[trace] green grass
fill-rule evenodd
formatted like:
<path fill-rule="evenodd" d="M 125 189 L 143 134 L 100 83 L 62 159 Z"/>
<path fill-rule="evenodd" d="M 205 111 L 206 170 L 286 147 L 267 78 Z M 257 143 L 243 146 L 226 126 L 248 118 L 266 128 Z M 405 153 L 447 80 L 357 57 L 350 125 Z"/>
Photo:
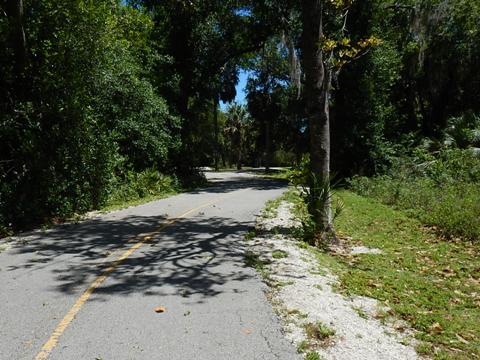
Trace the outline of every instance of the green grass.
<path fill-rule="evenodd" d="M 455 239 L 460 238 L 471 241 L 480 241 L 480 157 L 470 149 L 442 148 L 434 152 L 430 152 L 421 147 L 414 150 L 409 157 L 404 156 L 392 159 L 392 166 L 387 174 L 370 178 L 364 177 L 355 177 L 350 180 L 350 185 L 355 192 L 361 195 L 376 199 L 385 204 L 407 211 L 411 215 L 432 228 L 440 235 Z"/>
<path fill-rule="evenodd" d="M 278 198 L 276 199 L 267 201 L 266 205 L 262 212 L 262 217 L 269 219 L 274 218 L 277 216 L 277 210 L 279 206 L 282 201 L 282 198 Z"/>
<path fill-rule="evenodd" d="M 266 172 L 261 175 L 263 177 L 269 179 L 285 181 L 289 181 L 290 176 L 291 172 L 290 168 L 280 168 L 282 169 L 277 169 Z"/>
<path fill-rule="evenodd" d="M 417 338 L 423 342 L 421 348 L 429 347 L 434 349 L 435 359 L 471 359 L 480 357 L 480 245 L 462 241 L 448 241 L 423 228 L 419 221 L 410 217 L 405 213 L 380 204 L 374 200 L 362 197 L 346 191 L 340 193 L 346 204 L 344 212 L 337 221 L 336 226 L 338 233 L 353 244 L 383 249 L 383 255 L 366 254 L 355 256 L 337 256 L 337 261 L 342 267 L 340 272 L 341 288 L 344 292 L 372 297 L 381 301 L 391 308 L 394 316 L 405 320 L 418 331 Z"/>
<path fill-rule="evenodd" d="M 268 200 L 263 210 L 262 215 L 265 218 L 273 218 L 277 216 L 277 210 L 281 203 L 285 201 L 295 204 L 294 214 L 296 214 L 297 209 L 301 209 L 298 205 L 303 201 L 298 197 L 298 192 L 294 187 L 290 187 L 279 197 L 273 200 Z"/>
<path fill-rule="evenodd" d="M 361 295 L 375 298 L 392 310 L 387 313 L 379 313 L 376 317 L 381 320 L 390 316 L 405 320 L 416 332 L 416 337 L 419 341 L 417 352 L 431 355 L 436 359 L 475 359 L 480 357 L 480 245 L 462 240 L 449 241 L 423 226 L 421 222 L 406 212 L 393 209 L 374 200 L 360 196 L 349 191 L 341 191 L 336 195 L 341 197 L 345 204 L 344 212 L 336 221 L 336 230 L 342 241 L 351 246 L 361 245 L 381 249 L 384 254 L 336 255 L 299 243 L 314 253 L 318 261 L 319 269 L 327 268 L 340 278 L 337 290 L 347 295 Z M 301 202 L 296 201 L 297 213 L 300 217 L 303 211 Z"/>
<path fill-rule="evenodd" d="M 288 253 L 284 251 L 280 250 L 274 250 L 272 253 L 272 257 L 275 259 L 279 259 L 288 257 Z"/>
<path fill-rule="evenodd" d="M 297 352 L 299 353 L 303 353 L 310 348 L 310 345 L 308 341 L 306 340 L 302 340 L 297 346 Z"/>
<path fill-rule="evenodd" d="M 244 237 L 246 241 L 249 241 L 255 238 L 257 234 L 254 228 L 253 230 L 249 230 L 245 235 Z"/>
<path fill-rule="evenodd" d="M 321 322 L 318 322 L 314 323 L 308 323 L 304 325 L 305 331 L 308 338 L 314 340 L 324 341 L 329 338 L 335 335 L 335 330 L 332 329 Z"/>
<path fill-rule="evenodd" d="M 126 207 L 138 205 L 170 196 L 174 195 L 183 190 L 180 186 L 177 179 L 168 175 L 164 175 L 153 169 L 148 169 L 140 173 L 128 172 L 123 180 L 117 180 L 117 184 L 113 187 L 113 191 L 109 195 L 107 201 L 99 211 L 106 212 L 121 209 Z"/>
<path fill-rule="evenodd" d="M 317 353 L 313 351 L 311 352 L 310 352 L 305 356 L 305 360 L 322 360 L 322 357 Z"/>
<path fill-rule="evenodd" d="M 384 176 L 372 178 L 357 178 L 352 181 L 354 191 L 361 195 L 376 199 L 385 204 L 390 205 L 398 209 L 406 210 L 412 217 L 416 217 L 423 223 L 435 229 L 437 233 L 450 238 L 462 238 L 472 241 L 480 241 L 480 182 L 469 182 L 437 183 L 431 179 L 425 178 L 418 178 L 396 179 Z"/>
<path fill-rule="evenodd" d="M 353 309 L 360 317 L 364 319 L 368 319 L 369 317 L 367 313 L 362 309 L 358 307 L 353 307 Z"/>
<path fill-rule="evenodd" d="M 294 204 L 293 212 L 295 216 L 302 216 L 304 215 L 299 213 L 303 211 L 301 206 L 302 202 L 301 198 L 298 195 L 298 191 L 294 187 L 290 187 L 288 190 L 283 193 L 280 197 L 273 200 L 268 200 L 264 209 L 263 208 L 262 216 L 265 218 L 273 218 L 277 216 L 277 210 L 280 205 L 284 200 L 293 204 Z"/>
<path fill-rule="evenodd" d="M 99 211 L 102 212 L 109 212 L 126 208 L 139 205 L 153 201 L 163 199 L 180 193 L 180 191 L 175 190 L 171 190 L 160 193 L 152 195 L 146 195 L 142 197 L 131 199 L 109 201 L 106 205 L 101 207 Z"/>

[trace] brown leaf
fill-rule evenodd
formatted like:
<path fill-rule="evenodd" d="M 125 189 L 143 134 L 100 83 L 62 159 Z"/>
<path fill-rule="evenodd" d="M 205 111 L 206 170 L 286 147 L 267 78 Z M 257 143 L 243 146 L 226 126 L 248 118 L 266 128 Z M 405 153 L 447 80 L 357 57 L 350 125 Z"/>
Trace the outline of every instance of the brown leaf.
<path fill-rule="evenodd" d="M 382 284 L 378 283 L 371 279 L 369 280 L 368 281 L 368 286 L 378 288 L 382 287 Z"/>
<path fill-rule="evenodd" d="M 451 305 L 452 304 L 458 304 L 462 303 L 462 300 L 458 298 L 454 298 L 449 301 Z"/>
<path fill-rule="evenodd" d="M 471 343 L 458 334 L 455 334 L 458 340 L 465 344 L 468 344 Z"/>
<path fill-rule="evenodd" d="M 443 327 L 437 322 L 435 322 L 428 328 L 429 333 L 438 334 L 442 332 L 443 331 Z"/>
<path fill-rule="evenodd" d="M 444 275 L 442 276 L 449 277 L 454 276 L 457 274 L 449 267 L 447 267 L 442 270 L 442 271 Z"/>

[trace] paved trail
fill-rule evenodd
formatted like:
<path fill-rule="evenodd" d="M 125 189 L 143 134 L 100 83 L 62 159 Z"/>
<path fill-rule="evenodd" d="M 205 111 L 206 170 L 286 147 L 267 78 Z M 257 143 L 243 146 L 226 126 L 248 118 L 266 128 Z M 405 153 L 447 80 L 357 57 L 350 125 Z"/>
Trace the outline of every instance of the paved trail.
<path fill-rule="evenodd" d="M 97 217 L 81 223 L 61 226 L 20 238 L 9 250 L 0 253 L 0 359 L 10 360 L 31 359 L 83 360 L 162 359 L 298 359 L 295 349 L 284 338 L 277 320 L 263 294 L 264 286 L 253 270 L 245 267 L 243 259 L 244 246 L 241 239 L 266 201 L 279 196 L 284 189 L 282 184 L 239 173 L 208 174 L 215 185 L 204 190 L 180 195 Z M 155 313 L 154 309 L 160 306 L 167 308 L 165 313 Z"/>

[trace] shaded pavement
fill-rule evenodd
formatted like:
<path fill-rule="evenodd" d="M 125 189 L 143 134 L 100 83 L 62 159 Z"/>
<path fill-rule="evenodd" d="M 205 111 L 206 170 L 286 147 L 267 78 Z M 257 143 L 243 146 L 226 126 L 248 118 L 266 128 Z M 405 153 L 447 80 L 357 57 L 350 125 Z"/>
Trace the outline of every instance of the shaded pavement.
<path fill-rule="evenodd" d="M 213 185 L 207 188 L 96 217 L 78 224 L 67 224 L 45 231 L 37 231 L 17 239 L 10 249 L 0 254 L 0 359 L 34 359 L 59 323 L 81 295 L 112 261 L 141 238 L 170 219 L 192 209 L 199 208 L 156 234 L 115 269 L 81 308 L 60 338 L 48 359 L 294 359 L 298 357 L 294 348 L 284 338 L 277 320 L 263 293 L 264 286 L 254 271 L 244 266 L 242 238 L 267 200 L 277 197 L 284 191 L 284 184 L 242 173 L 209 173 Z M 165 313 L 155 313 L 154 309 L 160 306 L 167 308 Z"/>

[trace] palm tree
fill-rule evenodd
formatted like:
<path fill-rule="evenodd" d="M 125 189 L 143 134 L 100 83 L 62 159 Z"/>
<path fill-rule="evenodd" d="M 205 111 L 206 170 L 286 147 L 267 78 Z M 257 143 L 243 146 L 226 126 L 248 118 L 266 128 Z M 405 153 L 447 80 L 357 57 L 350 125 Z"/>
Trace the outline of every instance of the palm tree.
<path fill-rule="evenodd" d="M 236 156 L 235 161 L 237 165 L 237 169 L 240 170 L 242 166 L 243 144 L 246 130 L 250 121 L 250 117 L 245 106 L 234 103 L 228 107 L 227 112 L 227 118 L 225 130 L 225 134 L 229 137 L 232 145 L 233 150 L 235 150 Z"/>

